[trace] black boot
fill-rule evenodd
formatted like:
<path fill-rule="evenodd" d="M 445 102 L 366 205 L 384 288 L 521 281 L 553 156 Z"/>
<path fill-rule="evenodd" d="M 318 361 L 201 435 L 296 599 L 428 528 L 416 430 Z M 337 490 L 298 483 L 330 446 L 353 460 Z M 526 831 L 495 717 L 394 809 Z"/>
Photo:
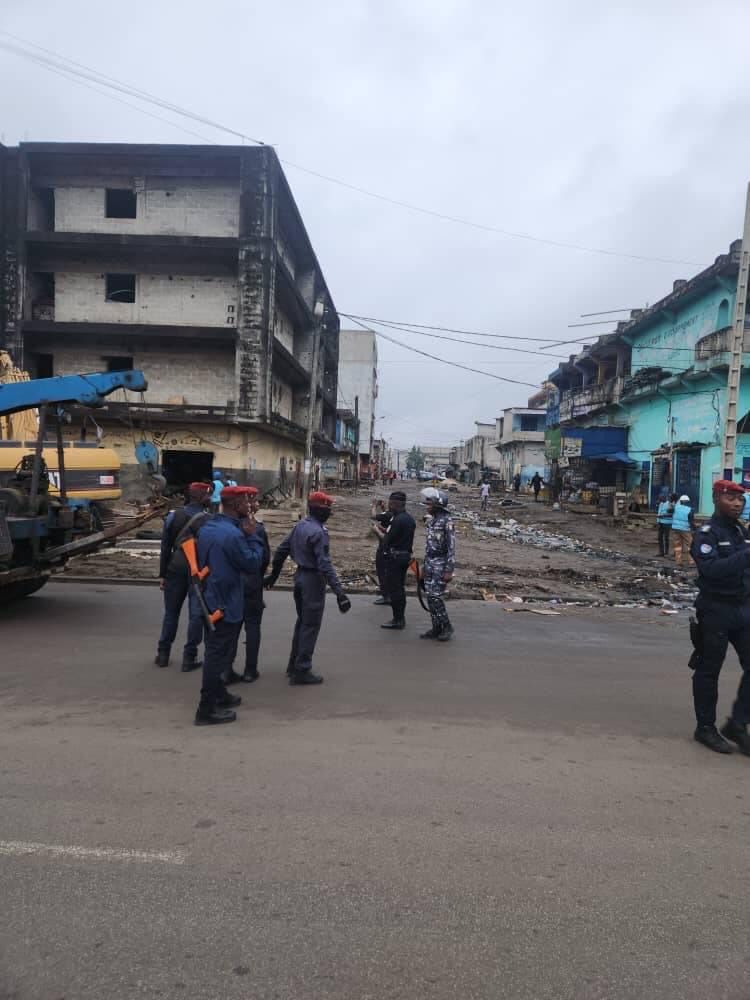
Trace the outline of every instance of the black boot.
<path fill-rule="evenodd" d="M 419 635 L 421 639 L 438 639 L 439 632 L 434 626 L 427 631 Z"/>
<path fill-rule="evenodd" d="M 394 630 L 401 630 L 405 629 L 406 622 L 404 618 L 398 619 L 394 618 L 394 619 L 387 623 L 382 624 L 381 628 L 385 629 Z"/>
<path fill-rule="evenodd" d="M 291 670 L 289 674 L 289 684 L 293 686 L 300 685 L 315 685 L 323 683 L 324 679 L 321 675 L 316 674 L 310 669 L 306 670 Z"/>
<path fill-rule="evenodd" d="M 245 670 L 241 678 L 244 683 L 251 683 L 257 680 L 260 675 L 258 669 L 254 670 Z"/>
<path fill-rule="evenodd" d="M 154 662 L 155 665 L 162 668 L 167 667 L 169 663 L 170 652 L 170 648 L 159 648 L 157 652 Z"/>
<path fill-rule="evenodd" d="M 438 636 L 437 637 L 437 641 L 441 642 L 445 642 L 450 641 L 454 634 L 454 630 L 449 621 L 448 623 L 443 626 Z"/>
<path fill-rule="evenodd" d="M 222 709 L 229 709 L 238 707 L 241 704 L 242 700 L 241 696 L 234 695 L 227 691 L 226 691 L 218 697 L 216 701 L 217 706 Z"/>
<path fill-rule="evenodd" d="M 181 672 L 190 672 L 202 668 L 203 662 L 194 657 L 184 656 L 181 667 Z"/>
<path fill-rule="evenodd" d="M 390 606 L 390 600 L 384 596 L 380 595 L 373 603 L 376 605 L 383 605 Z"/>
<path fill-rule="evenodd" d="M 737 745 L 740 751 L 744 754 L 750 756 L 750 734 L 748 734 L 746 725 L 738 723 L 729 718 L 720 731 L 721 736 Z"/>
<path fill-rule="evenodd" d="M 201 702 L 196 712 L 194 724 L 198 726 L 217 725 L 236 721 L 236 712 L 221 708 L 214 704 Z"/>
<path fill-rule="evenodd" d="M 226 686 L 238 683 L 242 680 L 242 675 L 238 674 L 234 670 L 230 668 L 226 675 L 224 682 Z"/>
<path fill-rule="evenodd" d="M 715 752 L 722 754 L 732 754 L 732 749 L 730 745 L 718 731 L 714 725 L 698 725 L 694 734 L 694 739 Z"/>

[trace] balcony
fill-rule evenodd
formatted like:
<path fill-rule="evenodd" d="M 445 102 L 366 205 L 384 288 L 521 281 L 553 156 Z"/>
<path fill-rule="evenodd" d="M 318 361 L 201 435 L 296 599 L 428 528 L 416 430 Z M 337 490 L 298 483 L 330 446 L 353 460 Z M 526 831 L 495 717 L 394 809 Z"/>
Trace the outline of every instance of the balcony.
<path fill-rule="evenodd" d="M 716 362 L 728 364 L 728 358 L 721 358 L 721 355 L 730 353 L 733 327 L 729 326 L 716 331 L 700 339 L 697 343 L 695 349 L 695 362 Z M 743 352 L 750 352 L 750 330 L 746 328 L 743 343 Z"/>
<path fill-rule="evenodd" d="M 561 423 L 592 413 L 609 405 L 618 402 L 623 392 L 624 379 L 621 375 L 609 379 L 602 383 L 565 391 L 562 395 L 559 410 L 559 419 Z"/>

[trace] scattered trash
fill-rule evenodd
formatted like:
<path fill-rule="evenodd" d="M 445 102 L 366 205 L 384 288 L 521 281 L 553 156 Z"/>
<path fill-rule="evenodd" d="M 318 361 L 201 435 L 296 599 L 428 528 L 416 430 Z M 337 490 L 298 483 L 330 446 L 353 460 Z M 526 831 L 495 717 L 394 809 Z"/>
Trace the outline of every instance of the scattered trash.
<path fill-rule="evenodd" d="M 528 612 L 536 615 L 549 616 L 560 616 L 561 612 L 559 611 L 548 609 L 535 608 L 527 606 L 521 607 L 504 608 L 507 612 Z"/>

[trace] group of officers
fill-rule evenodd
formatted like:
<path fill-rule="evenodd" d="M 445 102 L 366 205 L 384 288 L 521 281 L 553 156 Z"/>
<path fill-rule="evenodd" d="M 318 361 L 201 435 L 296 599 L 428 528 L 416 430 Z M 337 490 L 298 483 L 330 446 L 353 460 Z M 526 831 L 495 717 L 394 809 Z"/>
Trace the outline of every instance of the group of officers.
<path fill-rule="evenodd" d="M 334 498 L 319 490 L 308 495 L 308 515 L 298 522 L 272 555 L 264 526 L 256 517 L 259 493 L 254 486 L 225 485 L 220 492 L 220 512 L 210 513 L 214 485 L 196 482 L 189 485 L 185 505 L 167 515 L 162 535 L 159 577 L 164 599 L 164 616 L 155 661 L 158 667 L 168 666 L 182 608 L 187 598 L 189 611 L 187 638 L 183 651 L 182 672 L 203 669 L 201 693 L 194 724 L 211 725 L 233 722 L 242 698 L 228 690 L 232 685 L 257 681 L 264 591 L 274 586 L 288 557 L 295 563 L 294 598 L 297 615 L 286 673 L 292 686 L 321 684 L 324 678 L 313 670 L 313 656 L 323 617 L 327 586 L 334 592 L 340 612 L 347 613 L 351 607 L 332 562 L 327 524 L 333 510 Z M 422 580 L 433 627 L 421 637 L 446 642 L 454 634 L 442 597 L 455 569 L 455 535 L 445 492 L 430 487 L 421 492 L 428 514 Z M 406 601 L 405 578 L 412 559 L 415 521 L 406 510 L 406 494 L 396 490 L 389 498 L 388 517 L 379 519 L 380 552 L 386 583 L 378 603 L 391 604 L 392 620 L 381 627 L 393 630 L 404 630 Z M 242 674 L 233 669 L 243 625 L 246 633 L 245 665 Z M 193 539 L 198 560 L 193 570 L 182 546 Z M 198 661 L 198 647 L 204 639 L 204 661 Z"/>
<path fill-rule="evenodd" d="M 294 598 L 297 613 L 287 670 L 290 685 L 321 684 L 324 678 L 313 670 L 313 656 L 322 621 L 327 587 L 331 588 L 343 614 L 351 607 L 331 560 L 327 522 L 332 513 L 334 498 L 319 490 L 308 495 L 308 515 L 298 522 L 272 555 L 265 529 L 255 517 L 258 505 L 256 488 L 248 486 L 225 486 L 221 491 L 221 513 L 209 514 L 212 486 L 197 482 L 189 486 L 187 503 L 167 516 L 162 537 L 160 576 L 165 612 L 155 663 L 167 667 L 184 600 L 189 596 L 190 617 L 181 670 L 203 669 L 201 695 L 195 718 L 197 726 L 233 722 L 242 697 L 229 692 L 230 685 L 257 681 L 264 589 L 273 588 L 288 557 L 295 563 Z M 697 616 L 691 624 L 695 740 L 711 750 L 725 755 L 736 749 L 750 757 L 750 533 L 741 520 L 746 500 L 741 484 L 721 479 L 713 485 L 714 513 L 710 521 L 695 532 L 690 552 L 698 572 Z M 425 554 L 421 580 L 432 622 L 422 638 L 448 642 L 454 633 L 442 598 L 455 567 L 455 534 L 446 493 L 430 486 L 420 494 L 427 509 Z M 389 497 L 388 510 L 374 515 L 379 541 L 377 562 L 382 591 L 377 603 L 391 606 L 392 619 L 381 627 L 397 631 L 405 629 L 405 577 L 412 561 L 415 521 L 406 509 L 406 494 L 395 490 Z M 730 643 L 736 651 L 743 673 L 731 713 L 721 729 L 717 729 L 718 680 Z M 181 545 L 188 538 L 197 538 L 197 558 L 205 578 L 198 596 Z M 247 634 L 244 672 L 236 673 L 233 666 L 243 625 Z M 201 638 L 206 637 L 203 664 L 196 658 Z M 208 626 L 203 610 L 215 620 Z"/>

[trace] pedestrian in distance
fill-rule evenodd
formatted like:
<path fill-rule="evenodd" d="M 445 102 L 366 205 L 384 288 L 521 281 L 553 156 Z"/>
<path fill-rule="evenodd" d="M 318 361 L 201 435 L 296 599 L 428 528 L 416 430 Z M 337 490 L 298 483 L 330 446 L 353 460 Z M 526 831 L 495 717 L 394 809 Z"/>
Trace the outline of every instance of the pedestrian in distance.
<path fill-rule="evenodd" d="M 202 665 L 198 660 L 198 648 L 203 640 L 204 624 L 200 607 L 192 591 L 190 568 L 180 546 L 188 537 L 197 535 L 200 527 L 210 516 L 208 508 L 212 486 L 206 483 L 194 482 L 187 488 L 187 504 L 169 513 L 165 520 L 162 535 L 160 553 L 159 582 L 164 601 L 164 615 L 154 663 L 160 667 L 168 667 L 171 647 L 176 637 L 182 608 L 188 598 L 188 619 L 187 640 L 183 649 L 182 671 L 187 672 L 198 668 Z"/>
<path fill-rule="evenodd" d="M 535 502 L 538 502 L 540 492 L 542 488 L 543 484 L 543 480 L 539 473 L 535 471 L 535 473 L 531 480 L 531 484 L 534 495 Z"/>
<path fill-rule="evenodd" d="M 678 495 L 674 493 L 670 495 L 663 494 L 660 499 L 657 509 L 657 523 L 659 554 L 662 558 L 668 556 L 670 551 L 670 536 L 675 506 L 678 500 Z"/>
<path fill-rule="evenodd" d="M 200 566 L 208 569 L 203 594 L 209 613 L 220 615 L 212 630 L 206 630 L 201 696 L 195 719 L 196 725 L 210 725 L 233 722 L 236 718 L 235 708 L 241 704 L 241 697 L 232 695 L 227 689 L 223 679 L 231 670 L 244 617 L 244 596 L 243 577 L 258 573 L 263 557 L 263 547 L 256 536 L 256 523 L 249 510 L 246 487 L 224 487 L 220 496 L 223 511 L 204 523 L 198 535 L 198 558 Z"/>
<path fill-rule="evenodd" d="M 521 486 L 521 477 L 520 473 L 516 473 L 513 477 L 512 483 L 513 487 L 514 493 L 518 496 Z"/>
<path fill-rule="evenodd" d="M 750 718 L 750 533 L 740 520 L 744 504 L 743 487 L 731 481 L 719 480 L 713 485 L 714 513 L 709 523 L 696 532 L 691 551 L 698 571 L 697 623 L 691 622 L 691 636 L 695 649 L 689 665 L 693 668 L 693 696 L 697 727 L 694 734 L 694 739 L 715 752 L 726 754 L 732 751 L 732 742 L 743 753 L 750 756 L 750 736 L 746 730 Z M 730 643 L 735 649 L 743 672 L 730 717 L 719 732 L 716 727 L 718 679 Z"/>
<path fill-rule="evenodd" d="M 286 559 L 290 556 L 296 565 L 294 588 L 294 598 L 297 614 L 287 672 L 290 685 L 310 685 L 322 683 L 324 678 L 313 671 L 313 656 L 323 617 L 325 606 L 326 585 L 330 586 L 336 596 L 339 609 L 343 614 L 350 610 L 351 603 L 344 591 L 330 558 L 329 534 L 325 525 L 332 513 L 334 498 L 321 491 L 313 491 L 308 498 L 308 516 L 298 523 L 274 553 L 270 573 L 264 578 L 264 586 L 270 590 L 276 582 Z"/>
<path fill-rule="evenodd" d="M 263 584 L 263 578 L 270 562 L 270 548 L 264 524 L 256 520 L 254 536 L 261 545 L 263 552 L 261 562 L 257 570 L 244 575 L 243 580 L 244 600 L 245 662 L 243 673 L 239 674 L 231 668 L 224 682 L 229 685 L 241 682 L 251 683 L 257 680 L 260 675 L 258 664 L 261 639 L 261 629 L 263 614 L 265 608 Z M 255 518 L 259 506 L 257 488 L 250 486 L 242 487 L 248 498 L 248 518 Z M 246 519 L 242 519 L 241 524 L 244 531 Z"/>
<path fill-rule="evenodd" d="M 686 552 L 689 561 L 695 526 L 695 520 L 689 496 L 683 493 L 674 506 L 671 529 L 673 536 L 674 556 L 676 565 L 681 567 L 683 563 L 683 557 Z"/>
<path fill-rule="evenodd" d="M 432 621 L 432 628 L 419 637 L 446 642 L 452 638 L 454 631 L 448 616 L 444 601 L 444 596 L 447 585 L 453 577 L 455 565 L 455 531 L 453 522 L 448 512 L 448 494 L 431 486 L 422 490 L 420 494 L 430 516 L 426 529 L 426 546 L 423 564 L 423 578 L 426 597 Z"/>
<path fill-rule="evenodd" d="M 372 510 L 372 516 L 373 528 L 379 540 L 375 558 L 376 571 L 379 588 L 379 595 L 373 603 L 377 605 L 390 605 L 390 598 L 387 587 L 384 545 L 388 527 L 393 517 L 393 513 L 390 509 L 386 510 L 383 500 L 373 501 Z"/>
<path fill-rule="evenodd" d="M 487 511 L 490 492 L 490 484 L 487 482 L 483 482 L 480 487 L 480 511 Z"/>
<path fill-rule="evenodd" d="M 211 510 L 214 513 L 219 513 L 221 502 L 221 492 L 225 485 L 225 484 L 222 478 L 222 474 L 219 470 L 215 470 L 212 477 Z"/>
<path fill-rule="evenodd" d="M 401 491 L 393 491 L 389 498 L 389 507 L 392 517 L 387 529 L 384 541 L 385 582 L 392 610 L 392 620 L 380 627 L 392 630 L 403 630 L 405 626 L 405 612 L 407 600 L 405 586 L 407 571 L 412 559 L 413 542 L 416 525 L 414 519 L 406 509 L 406 494 Z"/>

